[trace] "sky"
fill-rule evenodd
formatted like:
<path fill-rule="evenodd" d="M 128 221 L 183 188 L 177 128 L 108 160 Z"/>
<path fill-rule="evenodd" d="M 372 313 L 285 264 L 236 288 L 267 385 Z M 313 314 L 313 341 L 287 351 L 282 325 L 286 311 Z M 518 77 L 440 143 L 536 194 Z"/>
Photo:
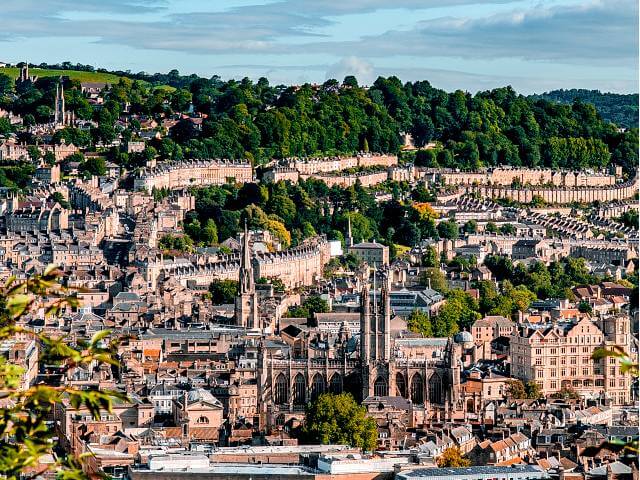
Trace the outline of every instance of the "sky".
<path fill-rule="evenodd" d="M 404 81 L 427 80 L 433 85 L 450 91 L 460 89 L 473 92 L 508 85 L 523 93 L 540 93 L 558 88 L 584 88 L 625 93 L 638 91 L 638 0 L 200 0 L 0 0 L 0 62 L 56 63 L 66 61 L 117 70 L 167 72 L 176 68 L 180 73 L 227 78 L 267 77 L 272 84 L 297 84 L 355 75 L 361 84 L 370 85 L 377 77 L 395 75 Z"/>

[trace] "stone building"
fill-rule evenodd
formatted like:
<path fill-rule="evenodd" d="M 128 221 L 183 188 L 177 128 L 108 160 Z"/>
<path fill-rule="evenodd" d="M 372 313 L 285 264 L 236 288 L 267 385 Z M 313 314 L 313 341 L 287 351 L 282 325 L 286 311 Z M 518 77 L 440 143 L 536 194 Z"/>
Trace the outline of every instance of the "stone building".
<path fill-rule="evenodd" d="M 374 274 L 374 288 L 366 281 L 360 295 L 360 330 L 358 335 L 352 335 L 346 325 L 336 334 L 311 328 L 305 331 L 289 326 L 290 334 L 301 339 L 294 350 L 288 344 L 267 340 L 262 342 L 258 356 L 258 408 L 261 425 L 268 427 L 294 425 L 303 418 L 305 405 L 322 393 L 349 391 L 358 400 L 378 397 L 399 396 L 411 400 L 414 406 L 422 412 L 422 419 L 427 416 L 444 418 L 461 401 L 459 393 L 462 346 L 449 339 L 430 339 L 416 338 L 417 342 L 407 343 L 407 339 L 393 338 L 391 334 L 390 277 L 387 272 Z"/>
<path fill-rule="evenodd" d="M 353 245 L 348 246 L 348 253 L 352 254 L 359 258 L 362 261 L 370 265 L 389 265 L 389 247 L 374 241 L 372 242 L 363 242 Z"/>
<path fill-rule="evenodd" d="M 631 392 L 629 375 L 621 372 L 618 359 L 611 357 L 599 360 L 592 360 L 593 351 L 601 347 L 610 348 L 615 345 L 622 347 L 626 351 L 630 351 L 630 318 L 624 315 L 615 315 L 594 320 L 586 317 L 574 322 L 558 322 L 554 324 L 530 325 L 523 325 L 514 330 L 510 338 L 511 370 L 512 375 L 525 381 L 536 381 L 545 396 L 559 391 L 564 387 L 573 389 L 586 398 L 601 399 L 608 398 L 617 406 L 629 401 Z"/>
<path fill-rule="evenodd" d="M 150 192 L 154 189 L 181 189 L 195 186 L 220 185 L 231 182 L 253 182 L 253 169 L 250 163 L 246 161 L 218 160 L 194 160 L 190 161 L 169 163 L 142 170 L 134 180 L 134 190 L 144 189 Z"/>

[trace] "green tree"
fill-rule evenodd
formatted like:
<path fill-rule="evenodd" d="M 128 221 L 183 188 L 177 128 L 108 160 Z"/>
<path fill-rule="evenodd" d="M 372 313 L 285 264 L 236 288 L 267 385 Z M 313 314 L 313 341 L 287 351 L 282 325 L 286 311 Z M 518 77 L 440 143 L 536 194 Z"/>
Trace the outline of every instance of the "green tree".
<path fill-rule="evenodd" d="M 238 293 L 238 282 L 234 280 L 222 280 L 216 279 L 209 285 L 209 291 L 212 296 L 212 301 L 214 305 L 225 304 L 233 304 Z"/>
<path fill-rule="evenodd" d="M 365 451 L 373 451 L 377 445 L 377 425 L 374 419 L 366 415 L 366 409 L 358 405 L 350 394 L 344 393 L 338 395 L 327 393 L 321 395 L 309 404 L 306 410 L 305 422 L 302 428 L 302 438 L 306 443 L 317 444 L 345 444 L 360 448 Z"/>
<path fill-rule="evenodd" d="M 418 333 L 425 337 L 433 337 L 433 331 L 430 319 L 428 314 L 418 309 L 414 309 L 411 313 L 407 319 L 407 328 L 414 333 Z"/>
<path fill-rule="evenodd" d="M 0 73 L 0 98 L 5 95 L 11 93 L 14 87 L 14 79 L 4 73 Z"/>
<path fill-rule="evenodd" d="M 592 314 L 593 310 L 591 306 L 588 302 L 583 300 L 579 302 L 578 307 L 579 312 L 583 313 Z"/>
<path fill-rule="evenodd" d="M 437 267 L 439 262 L 439 258 L 437 252 L 435 248 L 429 245 L 426 250 L 422 257 L 422 265 L 426 267 Z"/>
<path fill-rule="evenodd" d="M 42 156 L 42 154 L 40 150 L 37 146 L 29 146 L 27 149 L 28 155 L 32 162 L 36 163 Z"/>
<path fill-rule="evenodd" d="M 287 317 L 313 318 L 314 313 L 325 313 L 329 311 L 329 306 L 327 302 L 318 295 L 313 295 L 305 299 L 302 305 L 290 307 L 287 313 Z"/>
<path fill-rule="evenodd" d="M 563 386 L 559 391 L 551 394 L 549 397 L 559 399 L 574 399 L 576 400 L 580 398 L 580 396 L 574 388 L 570 386 Z"/>
<path fill-rule="evenodd" d="M 534 381 L 528 381 L 525 386 L 526 398 L 532 399 L 536 399 L 544 397 L 543 392 L 542 394 L 542 389 L 538 383 Z"/>
<path fill-rule="evenodd" d="M 192 251 L 193 247 L 193 242 L 192 238 L 187 235 L 177 235 L 167 234 L 162 237 L 158 242 L 158 247 L 170 253 L 173 251 L 184 252 L 188 252 Z"/>
<path fill-rule="evenodd" d="M 471 465 L 471 461 L 464 457 L 459 447 L 456 446 L 448 448 L 443 451 L 442 455 L 437 458 L 437 466 L 440 468 L 456 468 L 467 467 Z"/>
<path fill-rule="evenodd" d="M 445 293 L 449 290 L 447 281 L 445 276 L 443 272 L 439 268 L 435 267 L 430 267 L 423 270 L 420 275 L 420 284 L 424 286 L 431 286 L 429 287 L 441 293 Z"/>
<path fill-rule="evenodd" d="M 477 231 L 477 222 L 474 220 L 470 220 L 465 223 L 465 224 L 463 228 L 464 232 L 467 233 L 476 233 Z"/>
<path fill-rule="evenodd" d="M 516 399 L 522 399 L 527 398 L 525 387 L 522 381 L 514 379 L 507 381 L 506 396 Z"/>
<path fill-rule="evenodd" d="M 450 239 L 457 239 L 459 235 L 459 229 L 457 223 L 453 220 L 448 220 L 440 222 L 437 226 L 437 231 L 441 238 Z"/>
<path fill-rule="evenodd" d="M 444 305 L 440 307 L 439 311 L 432 319 L 433 335 L 436 337 L 443 337 L 452 336 L 463 328 L 470 328 L 475 321 L 480 318 L 478 303 L 467 293 L 459 289 L 455 289 L 449 291 L 446 295 L 446 301 Z"/>
<path fill-rule="evenodd" d="M 18 387 L 24 370 L 0 355 L 0 389 L 4 400 L 0 412 L 0 476 L 12 480 L 24 478 L 25 474 L 41 477 L 54 470 L 58 478 L 71 479 L 89 478 L 82 470 L 81 459 L 53 455 L 54 440 L 56 432 L 47 425 L 56 405 L 67 399 L 75 409 L 86 408 L 97 422 L 103 412 L 111 413 L 113 401 L 117 399 L 126 400 L 126 395 L 120 392 L 92 386 L 84 386 L 80 389 L 65 385 L 56 386 L 41 382 L 25 390 Z M 1 287 L 0 338 L 3 342 L 19 336 L 34 338 L 39 345 L 39 364 L 56 364 L 62 372 L 78 366 L 101 365 L 118 366 L 116 355 L 119 343 L 108 330 L 99 331 L 88 341 L 80 341 L 74 347 L 68 343 L 68 338 L 64 336 L 53 338 L 17 324 L 18 320 L 40 308 L 42 300 L 46 299 L 46 317 L 57 316 L 64 309 L 78 306 L 77 296 L 58 283 L 63 272 L 50 264 L 42 275 L 35 275 L 22 283 L 13 278 Z M 51 456 L 56 460 L 50 464 L 38 464 L 43 456 Z"/>
<path fill-rule="evenodd" d="M 62 207 L 67 209 L 70 208 L 69 202 L 67 201 L 62 193 L 58 191 L 54 191 L 50 197 L 50 200 L 57 203 Z"/>
<path fill-rule="evenodd" d="M 506 235 L 514 235 L 516 231 L 515 232 L 515 228 L 512 223 L 508 223 L 503 225 L 499 228 L 501 234 Z"/>
<path fill-rule="evenodd" d="M 79 167 L 79 171 L 83 172 L 89 175 L 98 176 L 104 176 L 106 173 L 106 160 L 102 157 L 90 157 L 83 162 Z"/>
<path fill-rule="evenodd" d="M 13 128 L 8 118 L 4 117 L 0 117 L 0 135 L 6 135 L 12 132 Z"/>
<path fill-rule="evenodd" d="M 206 222 L 201 234 L 202 240 L 205 244 L 210 246 L 218 243 L 218 232 L 217 227 L 215 223 L 212 219 L 208 219 Z"/>
<path fill-rule="evenodd" d="M 49 166 L 55 165 L 56 161 L 55 154 L 51 151 L 47 151 L 43 157 L 43 161 L 48 165 L 51 165 Z"/>

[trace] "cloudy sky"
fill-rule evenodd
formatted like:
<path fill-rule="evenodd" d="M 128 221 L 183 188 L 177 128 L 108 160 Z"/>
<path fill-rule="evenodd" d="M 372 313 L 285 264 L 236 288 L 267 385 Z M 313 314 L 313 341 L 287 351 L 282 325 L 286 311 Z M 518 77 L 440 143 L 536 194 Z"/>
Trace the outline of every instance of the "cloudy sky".
<path fill-rule="evenodd" d="M 596 88 L 607 91 L 638 92 L 638 0 L 220 0 L 1 0 L 0 61 L 40 63 L 78 62 L 106 68 L 163 73 L 175 68 L 182 72 L 233 78 L 266 76 L 273 83 L 320 82 L 354 73 L 363 84 L 371 84 L 377 76 L 397 75 L 403 80 L 426 79 L 439 88 L 475 91 L 509 84 L 523 93 L 541 92 L 556 88 Z"/>

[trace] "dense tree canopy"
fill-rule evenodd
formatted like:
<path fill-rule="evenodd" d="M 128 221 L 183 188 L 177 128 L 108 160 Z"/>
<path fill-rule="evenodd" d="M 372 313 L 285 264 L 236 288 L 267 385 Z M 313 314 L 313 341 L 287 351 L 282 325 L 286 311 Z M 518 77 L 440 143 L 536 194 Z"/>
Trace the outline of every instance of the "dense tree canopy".
<path fill-rule="evenodd" d="M 120 133 L 125 140 L 138 134 L 136 121 L 125 127 L 116 123 L 126 103 L 131 113 L 161 118 L 192 108 L 205 117 L 200 129 L 188 118 L 169 129 L 167 138 L 152 140 L 152 146 L 162 159 L 197 157 L 249 158 L 259 165 L 272 158 L 362 151 L 397 152 L 402 144 L 401 133 L 409 133 L 418 147 L 434 142 L 437 148 L 417 154 L 415 161 L 421 165 L 467 169 L 504 164 L 511 165 L 600 168 L 611 162 L 621 163 L 628 171 L 635 170 L 637 163 L 637 127 L 623 133 L 602 118 L 594 106 L 579 100 L 585 96 L 575 95 L 571 103 L 558 103 L 542 97 L 525 97 L 506 87 L 472 94 L 458 90 L 450 93 L 433 87 L 426 81 L 402 83 L 397 77 L 379 77 L 369 89 L 362 88 L 352 76 L 342 83 L 331 79 L 321 85 L 273 86 L 264 77 L 255 82 L 249 79 L 223 81 L 218 77 L 181 76 L 175 71 L 165 75 L 150 75 L 119 72 L 129 77 L 112 86 L 101 109 L 94 109 L 83 96 L 77 80 L 65 80 L 65 104 L 78 118 L 94 120 L 97 124 L 89 134 L 68 128 L 56 137 L 82 146 L 89 143 L 108 144 Z M 16 86 L 2 75 L 0 79 L 0 107 L 43 122 L 52 118 L 57 78 L 47 77 Z M 155 88 L 163 80 L 176 89 Z M 587 100 L 603 105 L 598 95 L 590 95 Z M 129 161 L 126 157 L 114 156 L 114 160 Z M 566 102 L 565 97 L 553 98 Z"/>
<path fill-rule="evenodd" d="M 333 444 L 345 444 L 360 448 L 366 451 L 373 451 L 377 444 L 377 426 L 375 420 L 371 417 L 366 416 L 366 409 L 358 405 L 350 394 L 344 393 L 336 395 L 327 393 L 320 396 L 308 405 L 304 425 L 302 429 L 302 439 L 308 443 Z"/>

